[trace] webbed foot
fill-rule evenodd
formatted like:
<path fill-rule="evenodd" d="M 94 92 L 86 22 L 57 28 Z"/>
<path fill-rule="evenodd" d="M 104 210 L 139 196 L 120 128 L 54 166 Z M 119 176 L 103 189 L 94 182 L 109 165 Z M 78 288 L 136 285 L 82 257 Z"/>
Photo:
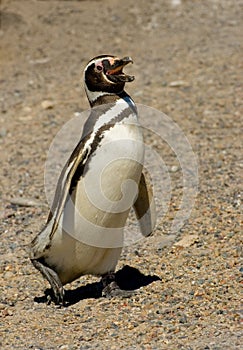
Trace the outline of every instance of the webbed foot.
<path fill-rule="evenodd" d="M 62 284 L 57 273 L 49 267 L 44 264 L 41 260 L 42 259 L 31 259 L 31 261 L 35 267 L 35 268 L 39 270 L 43 276 L 43 277 L 47 279 L 51 286 L 54 294 L 54 303 L 64 305 L 64 294 L 65 292 Z M 47 298 L 47 303 L 50 304 L 52 297 L 50 294 Z"/>
<path fill-rule="evenodd" d="M 116 281 L 115 274 L 114 272 L 110 272 L 102 276 L 102 280 L 101 280 L 103 285 L 102 294 L 102 296 L 107 298 L 118 297 L 130 297 L 133 293 L 130 291 L 122 290 L 119 286 Z"/>

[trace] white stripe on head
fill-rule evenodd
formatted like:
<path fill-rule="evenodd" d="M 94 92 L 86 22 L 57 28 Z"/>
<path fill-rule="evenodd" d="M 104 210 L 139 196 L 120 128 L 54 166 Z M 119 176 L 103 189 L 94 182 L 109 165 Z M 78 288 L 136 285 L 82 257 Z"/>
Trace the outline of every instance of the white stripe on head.
<path fill-rule="evenodd" d="M 114 60 L 115 56 L 114 58 L 111 56 L 102 56 L 94 58 L 90 61 L 89 61 L 84 70 L 84 77 L 85 75 L 85 74 L 88 68 L 94 64 L 96 68 L 100 66 L 100 67 L 104 68 L 103 65 L 102 61 L 104 60 L 108 60 L 111 65 L 114 64 Z M 108 81 L 110 82 L 109 79 Z M 105 74 L 104 75 L 105 77 Z"/>
<path fill-rule="evenodd" d="M 112 93 L 105 92 L 99 91 L 92 91 L 88 90 L 88 89 L 85 83 L 84 82 L 84 87 L 87 95 L 90 102 L 93 103 L 100 97 L 106 95 L 112 95 Z"/>
<path fill-rule="evenodd" d="M 89 66 L 91 66 L 93 64 L 95 64 L 95 66 L 99 65 L 104 59 L 105 61 L 105 59 L 109 61 L 111 65 L 114 63 L 114 59 L 116 58 L 115 56 L 107 55 L 108 56 L 104 55 L 102 56 L 103 55 L 96 57 L 89 61 L 84 70 L 85 73 Z"/>

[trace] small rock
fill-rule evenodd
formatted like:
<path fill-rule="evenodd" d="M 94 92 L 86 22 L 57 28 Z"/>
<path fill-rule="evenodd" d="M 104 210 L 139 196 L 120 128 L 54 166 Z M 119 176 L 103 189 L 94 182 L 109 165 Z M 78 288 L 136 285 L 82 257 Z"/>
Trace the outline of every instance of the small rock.
<path fill-rule="evenodd" d="M 2 312 L 2 317 L 11 316 L 13 315 L 13 311 L 9 309 L 4 309 Z"/>
<path fill-rule="evenodd" d="M 187 321 L 187 316 L 184 314 L 183 313 L 179 319 L 179 322 L 183 324 L 186 323 L 187 323 L 188 319 Z"/>
<path fill-rule="evenodd" d="M 36 207 L 45 206 L 45 203 L 40 202 L 34 199 L 21 197 L 15 197 L 10 199 L 10 203 L 15 205 L 29 207 Z"/>
<path fill-rule="evenodd" d="M 27 121 L 31 120 L 34 118 L 30 115 L 25 116 L 19 117 L 19 120 L 24 122 Z"/>
<path fill-rule="evenodd" d="M 171 5 L 173 6 L 177 6 L 181 5 L 181 0 L 171 0 Z"/>
<path fill-rule="evenodd" d="M 32 111 L 31 107 L 27 106 L 26 105 L 23 109 L 24 112 L 29 113 Z"/>
<path fill-rule="evenodd" d="M 174 173 L 178 171 L 179 169 L 179 167 L 175 165 L 171 166 L 171 169 L 170 169 L 172 173 Z"/>
<path fill-rule="evenodd" d="M 50 60 L 50 58 L 48 57 L 43 57 L 45 58 L 33 59 L 29 60 L 29 63 L 34 65 L 37 64 L 45 64 L 49 62 Z"/>
<path fill-rule="evenodd" d="M 177 80 L 179 81 L 174 81 L 169 83 L 169 87 L 180 87 L 189 86 L 189 83 L 183 80 Z"/>
<path fill-rule="evenodd" d="M 42 100 L 41 107 L 46 110 L 47 109 L 51 109 L 55 106 L 54 105 L 53 101 L 48 100 L 44 100 L 43 102 Z"/>
<path fill-rule="evenodd" d="M 189 235 L 185 236 L 179 241 L 174 244 L 174 246 L 188 247 L 194 244 L 196 240 L 197 240 L 199 236 L 195 234 L 196 235 Z"/>
<path fill-rule="evenodd" d="M 7 280 L 10 280 L 14 275 L 14 273 L 10 271 L 8 271 L 4 274 L 4 278 Z"/>

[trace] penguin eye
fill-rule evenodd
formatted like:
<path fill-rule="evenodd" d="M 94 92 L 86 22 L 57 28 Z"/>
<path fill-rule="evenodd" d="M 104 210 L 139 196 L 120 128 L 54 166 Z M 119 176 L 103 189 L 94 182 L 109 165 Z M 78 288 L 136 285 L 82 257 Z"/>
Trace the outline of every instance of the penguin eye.
<path fill-rule="evenodd" d="M 96 68 L 98 71 L 102 71 L 103 69 L 104 68 L 100 65 L 97 65 Z"/>

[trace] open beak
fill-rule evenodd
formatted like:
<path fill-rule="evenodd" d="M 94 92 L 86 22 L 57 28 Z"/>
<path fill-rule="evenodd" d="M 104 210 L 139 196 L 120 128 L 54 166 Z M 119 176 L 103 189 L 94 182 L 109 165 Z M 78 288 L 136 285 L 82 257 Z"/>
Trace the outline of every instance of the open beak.
<path fill-rule="evenodd" d="M 134 80 L 134 76 L 126 75 L 128 74 L 123 73 L 123 68 L 129 63 L 133 63 L 133 61 L 131 57 L 125 57 L 121 59 L 115 59 L 113 64 L 108 66 L 105 73 L 108 79 L 115 83 L 122 82 L 130 82 Z"/>

